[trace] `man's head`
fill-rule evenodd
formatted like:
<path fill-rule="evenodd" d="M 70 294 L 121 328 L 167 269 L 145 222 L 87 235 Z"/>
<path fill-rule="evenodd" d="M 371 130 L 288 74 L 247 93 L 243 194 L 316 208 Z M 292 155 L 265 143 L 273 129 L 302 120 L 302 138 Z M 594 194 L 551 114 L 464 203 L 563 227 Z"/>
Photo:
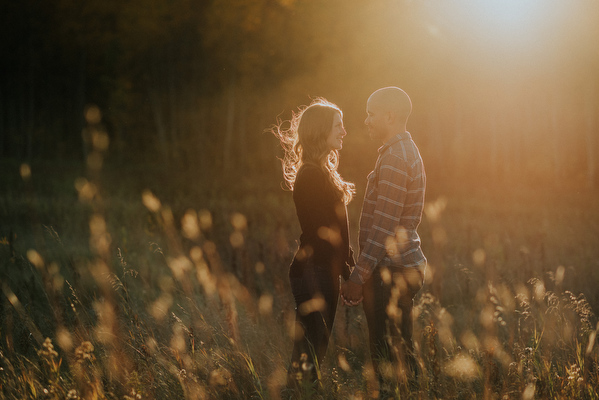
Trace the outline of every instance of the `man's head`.
<path fill-rule="evenodd" d="M 367 104 L 367 116 L 365 123 L 367 126 L 371 139 L 377 140 L 385 142 L 395 135 L 406 131 L 406 124 L 412 110 L 412 106 L 410 98 L 403 90 L 396 87 L 385 87 L 374 92 L 369 98 Z"/>

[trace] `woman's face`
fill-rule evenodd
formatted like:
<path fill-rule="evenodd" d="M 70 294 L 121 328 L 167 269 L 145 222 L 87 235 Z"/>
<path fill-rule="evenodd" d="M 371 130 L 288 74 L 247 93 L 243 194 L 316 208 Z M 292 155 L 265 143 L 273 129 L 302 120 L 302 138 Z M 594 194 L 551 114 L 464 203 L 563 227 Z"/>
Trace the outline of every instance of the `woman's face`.
<path fill-rule="evenodd" d="M 328 136 L 326 142 L 330 150 L 341 150 L 343 142 L 342 141 L 343 138 L 347 133 L 344 128 L 342 119 L 340 113 L 335 113 L 334 117 L 331 131 Z"/>

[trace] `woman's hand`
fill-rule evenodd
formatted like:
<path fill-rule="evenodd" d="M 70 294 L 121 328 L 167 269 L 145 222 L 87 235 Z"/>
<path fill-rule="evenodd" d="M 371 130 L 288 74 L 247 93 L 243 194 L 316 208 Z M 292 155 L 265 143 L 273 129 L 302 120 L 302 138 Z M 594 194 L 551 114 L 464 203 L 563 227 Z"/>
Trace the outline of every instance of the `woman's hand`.
<path fill-rule="evenodd" d="M 340 292 L 342 300 L 346 306 L 355 306 L 361 303 L 363 299 L 363 290 L 362 285 L 357 284 L 350 280 L 346 280 L 341 286 Z"/>

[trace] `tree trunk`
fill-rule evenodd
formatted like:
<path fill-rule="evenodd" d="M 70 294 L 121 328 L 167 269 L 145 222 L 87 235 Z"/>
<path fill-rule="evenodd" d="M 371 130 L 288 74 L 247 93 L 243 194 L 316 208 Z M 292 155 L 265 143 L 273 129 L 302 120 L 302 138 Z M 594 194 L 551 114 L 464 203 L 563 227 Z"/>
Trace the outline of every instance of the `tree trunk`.
<path fill-rule="evenodd" d="M 554 93 L 552 100 L 551 109 L 551 124 L 552 140 L 553 160 L 554 184 L 558 184 L 561 178 L 562 169 L 561 164 L 561 152 L 562 150 L 559 143 L 560 139 L 559 118 L 559 106 L 558 102 L 559 97 L 557 93 Z"/>
<path fill-rule="evenodd" d="M 497 110 L 492 110 L 490 117 L 490 126 L 489 126 L 491 137 L 490 152 L 491 150 L 490 159 L 490 168 L 493 174 L 496 179 L 501 179 L 503 171 L 500 171 L 499 154 L 499 139 L 498 141 L 499 129 L 497 119 Z"/>
<path fill-rule="evenodd" d="M 248 163 L 248 159 L 247 154 L 248 154 L 247 131 L 247 105 L 244 100 L 240 100 L 239 103 L 238 139 L 239 139 L 237 144 L 239 164 L 242 168 L 247 168 L 251 166 Z"/>
<path fill-rule="evenodd" d="M 33 137 L 34 131 L 35 109 L 35 56 L 35 51 L 31 37 L 28 43 L 28 77 L 27 81 L 28 89 L 28 102 L 26 122 L 25 132 L 26 136 L 26 159 L 31 160 L 33 156 Z"/>
<path fill-rule="evenodd" d="M 588 86 L 586 91 L 585 104 L 585 118 L 586 122 L 585 137 L 585 141 L 587 152 L 587 185 L 590 189 L 594 189 L 596 185 L 596 174 L 597 136 L 596 138 L 597 133 L 595 129 L 597 108 L 594 86 Z"/>
<path fill-rule="evenodd" d="M 473 149 L 465 149 L 463 138 L 463 122 L 461 96 L 460 90 L 456 88 L 454 102 L 454 127 L 453 150 L 453 156 L 455 161 L 453 173 L 455 174 L 453 177 L 462 175 L 466 171 L 467 167 L 471 160 L 468 157 L 468 153 Z M 472 147 L 471 142 L 468 146 Z"/>
<path fill-rule="evenodd" d="M 162 96 L 164 93 L 160 84 L 164 78 L 159 63 L 159 56 L 153 54 L 150 58 L 150 77 L 148 83 L 148 91 L 149 99 L 157 135 L 158 139 L 159 152 L 162 158 L 164 165 L 168 167 L 170 166 L 170 148 L 168 140 L 168 131 L 165 112 L 162 102 Z"/>
<path fill-rule="evenodd" d="M 7 141 L 9 137 L 8 132 L 6 121 L 6 112 L 4 100 L 6 97 L 5 87 L 3 85 L 4 82 L 0 81 L 0 157 L 4 157 L 4 155 L 9 153 L 6 150 Z"/>
<path fill-rule="evenodd" d="M 163 112 L 158 89 L 154 88 L 149 88 L 149 96 L 152 113 L 158 138 L 159 151 L 166 166 L 169 166 L 169 145 L 167 139 L 167 131 L 164 119 L 164 112 Z"/>
<path fill-rule="evenodd" d="M 81 49 L 81 52 L 79 62 L 77 90 L 76 111 L 78 112 L 78 116 L 74 116 L 76 122 L 76 128 L 80 132 L 81 136 L 82 156 L 84 161 L 86 160 L 91 148 L 91 139 L 83 132 L 86 125 L 85 113 L 86 99 L 86 65 L 87 59 L 85 50 Z"/>
<path fill-rule="evenodd" d="M 168 106 L 169 113 L 165 114 L 169 116 L 168 125 L 168 131 L 170 147 L 170 157 L 174 160 L 176 166 L 180 160 L 178 133 L 178 117 L 177 90 L 176 79 L 177 73 L 175 69 L 175 64 L 182 62 L 175 56 L 175 50 L 172 44 L 167 47 L 167 60 L 171 60 L 171 62 L 167 64 L 165 70 L 167 82 Z"/>
<path fill-rule="evenodd" d="M 233 140 L 235 120 L 236 104 L 236 84 L 235 73 L 231 72 L 227 94 L 227 107 L 226 126 L 225 137 L 223 147 L 223 170 L 228 173 L 232 168 Z"/>
<path fill-rule="evenodd" d="M 189 156 L 192 161 L 190 164 L 194 170 L 198 171 L 203 177 L 209 164 L 205 161 L 208 155 L 205 144 L 207 140 L 208 131 L 207 126 L 207 114 L 208 102 L 201 97 L 198 101 L 198 107 L 196 123 L 193 132 L 194 137 L 192 142 L 198 145 L 190 148 L 193 153 Z"/>
<path fill-rule="evenodd" d="M 26 131 L 27 123 L 27 92 L 26 83 L 23 81 L 19 82 L 18 97 L 19 100 L 18 105 L 18 125 L 17 123 L 19 137 L 21 137 L 21 140 L 19 140 L 19 158 L 24 156 L 27 157 L 26 149 L 27 149 L 26 142 L 26 137 L 24 142 L 22 134 Z M 26 74 L 23 74 L 23 80 L 26 80 Z"/>
<path fill-rule="evenodd" d="M 18 129 L 18 116 L 16 102 L 8 102 L 7 107 L 7 143 L 6 152 L 12 157 L 18 157 L 18 145 L 17 147 L 18 142 L 16 141 Z"/>

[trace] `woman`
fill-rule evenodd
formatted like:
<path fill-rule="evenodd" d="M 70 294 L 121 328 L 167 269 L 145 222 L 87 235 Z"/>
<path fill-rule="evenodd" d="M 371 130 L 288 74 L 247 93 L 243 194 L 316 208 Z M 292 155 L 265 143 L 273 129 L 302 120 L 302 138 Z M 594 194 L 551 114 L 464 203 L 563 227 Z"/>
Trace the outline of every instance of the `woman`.
<path fill-rule="evenodd" d="M 284 176 L 288 187 L 292 190 L 296 211 L 301 229 L 300 244 L 289 270 L 290 283 L 296 306 L 296 331 L 290 372 L 295 376 L 301 371 L 303 379 L 311 381 L 317 378 L 318 367 L 326 353 L 339 295 L 339 275 L 347 279 L 350 267 L 354 265 L 353 254 L 350 248 L 346 205 L 351 201 L 354 193 L 354 185 L 343 180 L 337 170 L 339 162 L 339 152 L 346 132 L 343 125 L 343 115 L 341 109 L 321 97 L 292 116 L 289 129 L 284 130 L 279 126 L 274 130 L 285 151 L 285 156 L 282 161 Z"/>

